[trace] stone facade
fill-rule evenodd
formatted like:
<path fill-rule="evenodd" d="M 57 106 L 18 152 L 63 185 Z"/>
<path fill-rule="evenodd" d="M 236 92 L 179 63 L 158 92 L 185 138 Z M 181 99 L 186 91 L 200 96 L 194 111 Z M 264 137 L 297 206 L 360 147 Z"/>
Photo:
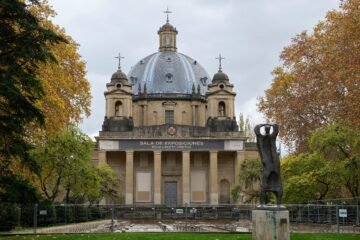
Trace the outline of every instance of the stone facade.
<path fill-rule="evenodd" d="M 240 165 L 246 158 L 257 156 L 257 151 L 245 144 L 246 138 L 243 132 L 239 132 L 235 116 L 235 93 L 228 77 L 220 68 L 209 84 L 209 76 L 196 60 L 177 52 L 176 43 L 177 30 L 168 22 L 159 29 L 159 52 L 144 58 L 126 75 L 119 69 L 113 74 L 104 94 L 106 99 L 105 114 L 102 130 L 96 138 L 97 148 L 94 153 L 93 160 L 97 165 L 108 164 L 120 179 L 120 191 L 123 198 L 119 203 L 130 205 L 165 205 L 169 206 L 186 205 L 213 205 L 233 203 L 230 194 L 231 188 L 238 184 Z"/>

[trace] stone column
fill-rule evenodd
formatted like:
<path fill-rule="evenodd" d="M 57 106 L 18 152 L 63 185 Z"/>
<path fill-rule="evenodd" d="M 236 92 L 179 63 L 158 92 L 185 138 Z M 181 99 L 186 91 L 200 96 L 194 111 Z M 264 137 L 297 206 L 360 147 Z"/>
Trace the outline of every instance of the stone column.
<path fill-rule="evenodd" d="M 188 151 L 183 151 L 182 154 L 182 195 L 183 199 L 182 204 L 186 204 L 185 203 L 189 204 L 190 202 L 190 152 Z"/>
<path fill-rule="evenodd" d="M 99 150 L 98 153 L 98 165 L 101 166 L 99 165 L 103 165 L 107 164 L 106 157 L 106 151 L 102 150 Z"/>
<path fill-rule="evenodd" d="M 134 189 L 133 185 L 134 179 L 133 181 L 134 175 L 134 171 L 133 173 L 134 165 L 134 155 L 133 151 L 126 151 L 126 180 L 125 184 L 126 188 L 125 204 L 128 205 L 132 205 L 133 203 L 133 197 Z"/>
<path fill-rule="evenodd" d="M 161 204 L 161 164 L 161 151 L 154 151 L 154 204 Z"/>
<path fill-rule="evenodd" d="M 210 172 L 209 176 L 210 190 L 210 204 L 213 205 L 217 205 L 218 203 L 218 152 L 216 151 L 210 151 Z"/>

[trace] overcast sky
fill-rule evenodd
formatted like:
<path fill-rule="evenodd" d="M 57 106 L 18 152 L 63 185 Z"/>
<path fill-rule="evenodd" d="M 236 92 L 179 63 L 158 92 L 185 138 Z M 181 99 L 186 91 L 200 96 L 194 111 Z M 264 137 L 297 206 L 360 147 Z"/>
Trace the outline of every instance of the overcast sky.
<path fill-rule="evenodd" d="M 158 38 L 157 31 L 166 22 L 166 16 L 163 12 L 168 7 L 173 12 L 170 16 L 170 23 L 176 27 L 179 32 L 177 42 L 178 51 L 196 59 L 207 71 L 211 77 L 218 71 L 218 63 L 215 58 L 220 52 L 225 58 L 222 64 L 224 72 L 228 74 L 231 82 L 235 85 L 236 96 L 236 107 L 237 117 L 241 111 L 246 115 L 250 115 L 255 123 L 263 121 L 262 116 L 256 110 L 257 97 L 263 95 L 265 90 L 270 86 L 272 78 L 271 73 L 274 67 L 280 64 L 279 55 L 284 46 L 288 45 L 294 36 L 304 30 L 310 31 L 318 22 L 324 18 L 327 11 L 338 7 L 339 0 L 185 0 L 181 1 L 169 0 L 79 0 L 71 1 L 65 0 L 48 0 L 58 15 L 54 18 L 55 23 L 65 28 L 67 34 L 72 36 L 80 45 L 79 52 L 87 63 L 87 77 L 91 84 L 92 97 L 92 115 L 84 121 L 81 127 L 86 133 L 92 136 L 97 135 L 101 127 L 105 112 L 104 92 L 112 74 L 117 70 L 117 61 L 114 57 L 120 52 L 125 58 L 122 62 L 122 69 L 127 74 L 131 67 L 144 57 L 158 50 Z"/>

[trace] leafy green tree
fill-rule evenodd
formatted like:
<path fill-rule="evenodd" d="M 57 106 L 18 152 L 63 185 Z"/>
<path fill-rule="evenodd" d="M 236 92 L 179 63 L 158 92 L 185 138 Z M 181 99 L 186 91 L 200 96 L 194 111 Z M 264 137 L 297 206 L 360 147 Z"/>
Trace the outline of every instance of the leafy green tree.
<path fill-rule="evenodd" d="M 283 203 L 306 203 L 312 200 L 322 200 L 330 193 L 335 191 L 339 185 L 336 178 L 336 168 L 334 165 L 330 164 L 318 154 L 315 153 L 311 154 L 303 154 L 287 156 L 281 161 L 281 171 L 283 186 Z"/>
<path fill-rule="evenodd" d="M 360 177 L 360 132 L 343 124 L 339 123 L 316 129 L 312 134 L 309 141 L 309 152 L 302 154 L 288 156 L 282 160 L 281 167 L 281 172 L 283 180 L 284 196 L 284 202 L 289 203 L 305 203 L 312 200 L 322 200 L 329 198 L 359 197 Z M 344 193 L 344 189 L 348 190 L 348 194 Z"/>
<path fill-rule="evenodd" d="M 232 192 L 232 196 L 234 200 L 238 199 L 240 193 L 245 194 L 246 202 L 250 202 L 257 201 L 260 195 L 260 188 L 261 184 L 263 167 L 260 159 L 247 159 L 241 164 L 239 178 L 239 185 L 235 186 Z"/>
<path fill-rule="evenodd" d="M 341 183 L 348 190 L 352 197 L 360 197 L 360 131 L 341 123 L 337 123 L 326 127 L 317 129 L 312 135 L 309 142 L 310 147 L 312 151 L 318 154 L 328 162 L 326 163 L 336 169 L 333 176 L 337 182 Z"/>
<path fill-rule="evenodd" d="M 77 168 L 81 175 L 76 174 L 68 178 L 65 184 L 66 193 L 63 202 L 70 203 L 83 203 L 88 202 L 97 204 L 104 198 L 114 203 L 119 202 L 121 198 L 120 193 L 120 180 L 116 176 L 113 171 L 109 166 L 105 165 L 97 167 L 90 164 L 86 164 L 88 165 L 83 166 L 83 169 Z"/>
<path fill-rule="evenodd" d="M 51 201 L 53 201 L 58 198 L 60 192 L 63 191 L 66 200 L 70 200 L 70 197 L 75 197 L 78 193 L 79 189 L 86 187 L 84 183 L 88 178 L 91 158 L 92 142 L 87 135 L 80 132 L 80 130 L 72 126 L 69 127 L 69 128 L 51 138 L 43 145 L 31 151 L 32 158 L 41 166 L 41 170 L 37 174 L 37 184 L 41 190 L 45 198 Z"/>
<path fill-rule="evenodd" d="M 22 163 L 26 163 L 35 169 L 28 156 L 28 150 L 31 146 L 26 139 L 26 131 L 25 126 L 30 122 L 34 121 L 42 124 L 44 121 L 41 111 L 35 106 L 35 102 L 43 96 L 44 92 L 36 73 L 39 68 L 39 64 L 54 60 L 53 56 L 49 50 L 49 46 L 62 42 L 67 41 L 52 31 L 41 27 L 37 18 L 29 11 L 29 7 L 39 3 L 34 0 L 25 1 L 13 0 L 2 0 L 0 3 L 0 191 L 0 198 L 7 197 L 7 193 L 3 190 L 11 188 L 12 180 L 16 180 L 17 176 L 11 171 L 10 166 L 15 159 L 20 159 Z M 27 185 L 27 189 L 31 191 L 31 187 Z"/>
<path fill-rule="evenodd" d="M 110 168 L 106 166 L 98 168 L 91 164 L 91 153 L 93 149 L 93 143 L 89 137 L 71 124 L 68 128 L 52 137 L 42 146 L 31 151 L 31 155 L 38 165 L 42 166 L 40 171 L 36 176 L 36 184 L 45 198 L 51 202 L 57 201 L 69 203 L 99 202 L 104 197 L 117 199 L 119 190 L 119 181 L 115 176 Z"/>
<path fill-rule="evenodd" d="M 99 183 L 97 187 L 98 193 L 97 195 L 93 195 L 88 197 L 89 202 L 98 203 L 104 198 L 114 203 L 119 202 L 125 197 L 120 195 L 120 181 L 111 168 L 107 165 L 103 165 L 96 168 L 97 173 L 99 177 Z"/>

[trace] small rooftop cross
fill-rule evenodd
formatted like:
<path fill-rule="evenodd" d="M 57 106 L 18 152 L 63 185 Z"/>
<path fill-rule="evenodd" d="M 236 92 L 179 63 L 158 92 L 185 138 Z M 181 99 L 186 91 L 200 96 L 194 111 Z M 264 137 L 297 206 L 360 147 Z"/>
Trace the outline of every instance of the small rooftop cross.
<path fill-rule="evenodd" d="M 166 10 L 166 11 L 163 12 L 167 14 L 167 21 L 165 22 L 169 23 L 169 14 L 172 13 L 168 8 L 168 6 Z"/>
<path fill-rule="evenodd" d="M 118 70 L 121 70 L 121 59 L 125 59 L 123 58 L 125 57 L 121 56 L 120 52 L 119 55 L 114 58 L 117 58 L 118 60 Z"/>
<path fill-rule="evenodd" d="M 220 53 L 219 56 L 220 57 L 215 58 L 219 60 L 219 71 L 222 71 L 222 67 L 221 62 L 223 59 L 226 59 L 222 57 Z"/>

